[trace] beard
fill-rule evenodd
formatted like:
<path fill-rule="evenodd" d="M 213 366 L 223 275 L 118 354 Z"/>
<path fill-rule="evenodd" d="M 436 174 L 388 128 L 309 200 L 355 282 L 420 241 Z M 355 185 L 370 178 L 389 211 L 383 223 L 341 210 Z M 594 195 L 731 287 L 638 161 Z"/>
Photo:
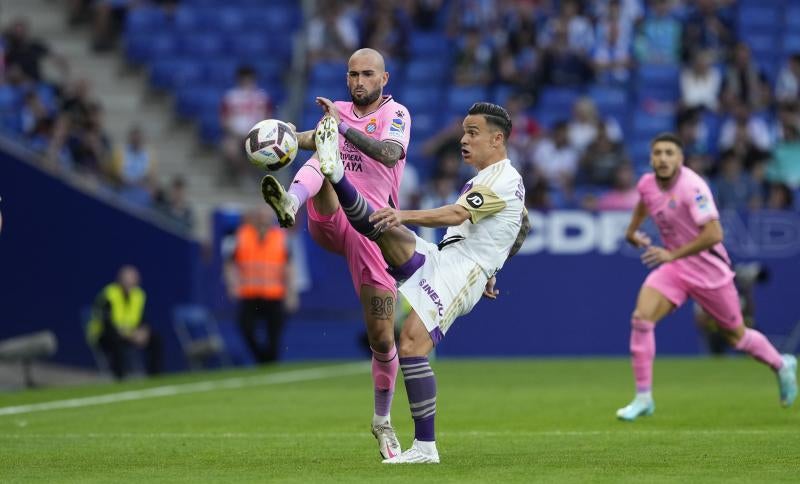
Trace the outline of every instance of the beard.
<path fill-rule="evenodd" d="M 351 98 L 354 105 L 359 106 L 367 106 L 371 104 L 377 100 L 381 95 L 381 89 L 379 88 L 371 92 L 367 91 L 367 92 L 363 97 L 357 98 L 351 90 Z"/>

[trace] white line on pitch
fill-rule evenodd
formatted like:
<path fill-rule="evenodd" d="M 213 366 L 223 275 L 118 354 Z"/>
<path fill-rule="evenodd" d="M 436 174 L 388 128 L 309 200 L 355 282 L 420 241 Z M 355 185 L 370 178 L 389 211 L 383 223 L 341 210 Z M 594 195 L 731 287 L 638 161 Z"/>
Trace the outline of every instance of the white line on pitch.
<path fill-rule="evenodd" d="M 234 389 L 255 386 L 298 382 L 363 373 L 369 370 L 369 363 L 351 363 L 350 364 L 303 369 L 250 377 L 238 377 L 190 383 L 160 386 L 141 390 L 126 391 L 94 396 L 14 406 L 0 407 L 0 416 L 13 415 L 42 411 L 75 408 L 154 398 L 205 392 L 221 389 Z"/>
<path fill-rule="evenodd" d="M 159 439 L 254 439 L 258 440 L 279 439 L 357 438 L 363 436 L 364 432 L 224 432 L 217 433 L 209 432 L 143 432 L 107 433 L 91 432 L 89 433 L 26 433 L 0 434 L 0 439 L 33 439 L 37 438 L 54 439 L 123 439 L 136 438 Z M 569 431 L 553 430 L 531 431 L 449 431 L 437 432 L 441 437 L 464 438 L 470 437 L 489 438 L 493 437 L 512 438 L 557 437 L 582 437 L 611 435 L 625 433 L 630 436 L 674 435 L 685 436 L 718 436 L 796 434 L 796 429 L 717 429 L 653 430 L 631 431 L 622 427 L 618 430 L 594 431 Z"/>

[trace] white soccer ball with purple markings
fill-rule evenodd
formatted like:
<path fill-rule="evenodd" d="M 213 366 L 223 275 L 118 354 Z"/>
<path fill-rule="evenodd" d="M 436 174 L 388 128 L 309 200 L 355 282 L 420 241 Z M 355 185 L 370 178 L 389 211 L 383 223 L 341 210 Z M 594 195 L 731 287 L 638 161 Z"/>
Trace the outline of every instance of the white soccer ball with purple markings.
<path fill-rule="evenodd" d="M 283 121 L 272 119 L 259 121 L 251 130 L 245 140 L 245 151 L 250 162 L 257 167 L 270 171 L 276 171 L 291 163 L 297 154 L 298 147 L 297 138 L 291 127 Z"/>

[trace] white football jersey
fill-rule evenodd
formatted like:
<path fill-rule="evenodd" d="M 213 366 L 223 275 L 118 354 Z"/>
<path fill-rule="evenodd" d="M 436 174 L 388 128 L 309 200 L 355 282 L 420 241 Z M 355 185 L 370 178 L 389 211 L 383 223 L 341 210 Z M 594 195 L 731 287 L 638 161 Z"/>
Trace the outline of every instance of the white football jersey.
<path fill-rule="evenodd" d="M 470 218 L 458 226 L 450 227 L 439 245 L 442 250 L 456 250 L 477 263 L 489 278 L 501 269 L 519 232 L 523 216 L 527 216 L 524 205 L 525 191 L 521 176 L 507 158 L 483 169 L 466 184 L 457 203 L 470 211 Z"/>

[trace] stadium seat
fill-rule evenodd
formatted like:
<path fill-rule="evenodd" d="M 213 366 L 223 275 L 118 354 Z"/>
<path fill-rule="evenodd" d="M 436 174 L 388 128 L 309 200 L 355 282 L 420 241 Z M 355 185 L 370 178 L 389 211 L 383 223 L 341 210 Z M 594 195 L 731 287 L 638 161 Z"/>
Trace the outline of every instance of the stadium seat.
<path fill-rule="evenodd" d="M 419 110 L 429 110 L 435 107 L 442 98 L 442 90 L 435 87 L 428 86 L 406 85 L 401 92 L 397 100 L 402 104 L 408 107 L 412 114 L 416 113 Z"/>
<path fill-rule="evenodd" d="M 762 5 L 740 5 L 738 9 L 738 30 L 740 34 L 753 31 L 766 32 L 774 31 L 776 25 L 781 25 L 781 9 L 777 7 L 769 5 L 764 5 L 762 1 Z"/>
<path fill-rule="evenodd" d="M 156 88 L 171 90 L 199 83 L 203 77 L 203 69 L 201 63 L 197 61 L 180 58 L 168 58 L 154 62 L 151 69 L 150 78 L 151 85 Z"/>
<path fill-rule="evenodd" d="M 200 119 L 199 128 L 200 135 L 199 139 L 205 144 L 211 146 L 218 144 L 222 136 L 222 128 L 220 124 L 219 113 L 210 113 L 210 112 L 202 115 Z"/>
<path fill-rule="evenodd" d="M 212 33 L 203 33 L 201 34 L 195 34 L 185 35 L 181 37 L 181 49 L 184 55 L 199 60 L 210 57 L 216 56 L 222 53 L 225 46 L 223 37 Z"/>
<path fill-rule="evenodd" d="M 200 369 L 207 366 L 212 362 L 217 362 L 222 366 L 229 366 L 230 362 L 225 343 L 216 321 L 205 307 L 198 305 L 178 305 L 173 308 L 173 326 L 190 369 Z"/>
<path fill-rule="evenodd" d="M 782 45 L 783 53 L 784 57 L 794 54 L 800 54 L 800 33 L 796 32 L 787 31 L 783 38 Z M 800 22 L 800 10 L 797 12 L 799 13 L 798 17 Z"/>
<path fill-rule="evenodd" d="M 441 58 L 433 58 L 419 59 L 415 58 L 408 62 L 406 66 L 404 80 L 406 84 L 421 84 L 428 85 L 435 84 L 437 85 L 449 79 L 450 64 Z"/>
<path fill-rule="evenodd" d="M 637 72 L 636 81 L 639 86 L 657 87 L 672 86 L 677 86 L 680 76 L 680 67 L 676 65 L 667 65 L 645 64 L 640 66 Z"/>
<path fill-rule="evenodd" d="M 165 27 L 166 18 L 162 8 L 145 6 L 144 7 L 132 8 L 127 14 L 125 20 L 125 30 L 126 34 L 131 35 L 146 33 L 150 33 L 162 31 Z"/>
<path fill-rule="evenodd" d="M 252 65 L 263 59 L 268 59 L 270 50 L 270 40 L 269 36 L 262 32 L 245 32 L 243 33 L 232 33 L 228 38 L 230 51 L 228 53 L 229 56 L 241 64 L 248 64 Z"/>
<path fill-rule="evenodd" d="M 623 88 L 604 86 L 592 86 L 589 90 L 588 95 L 594 102 L 600 112 L 604 114 L 610 111 L 617 112 L 626 109 L 628 100 L 627 91 Z"/>
<path fill-rule="evenodd" d="M 660 116 L 644 111 L 638 110 L 634 112 L 630 131 L 635 139 L 642 140 L 648 140 L 661 132 L 674 130 L 675 126 L 675 120 L 673 116 Z"/>
<path fill-rule="evenodd" d="M 488 101 L 487 89 L 479 86 L 471 86 L 469 87 L 452 87 L 448 92 L 447 106 L 449 111 L 454 114 L 459 113 L 463 116 L 472 104 L 479 101 Z"/>
<path fill-rule="evenodd" d="M 416 112 L 412 110 L 411 133 L 411 138 L 413 143 L 423 143 L 443 128 L 443 124 L 441 123 L 439 114 L 435 111 L 431 112 Z"/>
<path fill-rule="evenodd" d="M 347 66 L 346 62 L 319 62 L 314 64 L 311 68 L 309 79 L 310 82 L 319 84 L 328 83 L 346 84 Z"/>
<path fill-rule="evenodd" d="M 217 21 L 219 30 L 230 33 L 237 34 L 241 34 L 246 22 L 245 13 L 242 9 L 237 7 L 228 6 L 225 8 L 221 8 L 217 10 Z"/>
<path fill-rule="evenodd" d="M 581 96 L 582 92 L 577 89 L 561 87 L 548 87 L 541 90 L 538 105 L 543 110 L 551 110 L 560 112 L 562 117 L 566 118 L 569 117 L 572 107 L 577 99 Z"/>
<path fill-rule="evenodd" d="M 176 100 L 176 110 L 180 116 L 191 118 L 212 110 L 219 111 L 220 104 L 225 91 L 215 87 L 195 86 L 190 86 L 182 89 L 177 93 Z"/>
<path fill-rule="evenodd" d="M 414 31 L 410 37 L 410 45 L 411 57 L 417 59 L 436 59 L 449 61 L 451 54 L 451 44 L 449 40 L 443 33 L 422 31 Z"/>

